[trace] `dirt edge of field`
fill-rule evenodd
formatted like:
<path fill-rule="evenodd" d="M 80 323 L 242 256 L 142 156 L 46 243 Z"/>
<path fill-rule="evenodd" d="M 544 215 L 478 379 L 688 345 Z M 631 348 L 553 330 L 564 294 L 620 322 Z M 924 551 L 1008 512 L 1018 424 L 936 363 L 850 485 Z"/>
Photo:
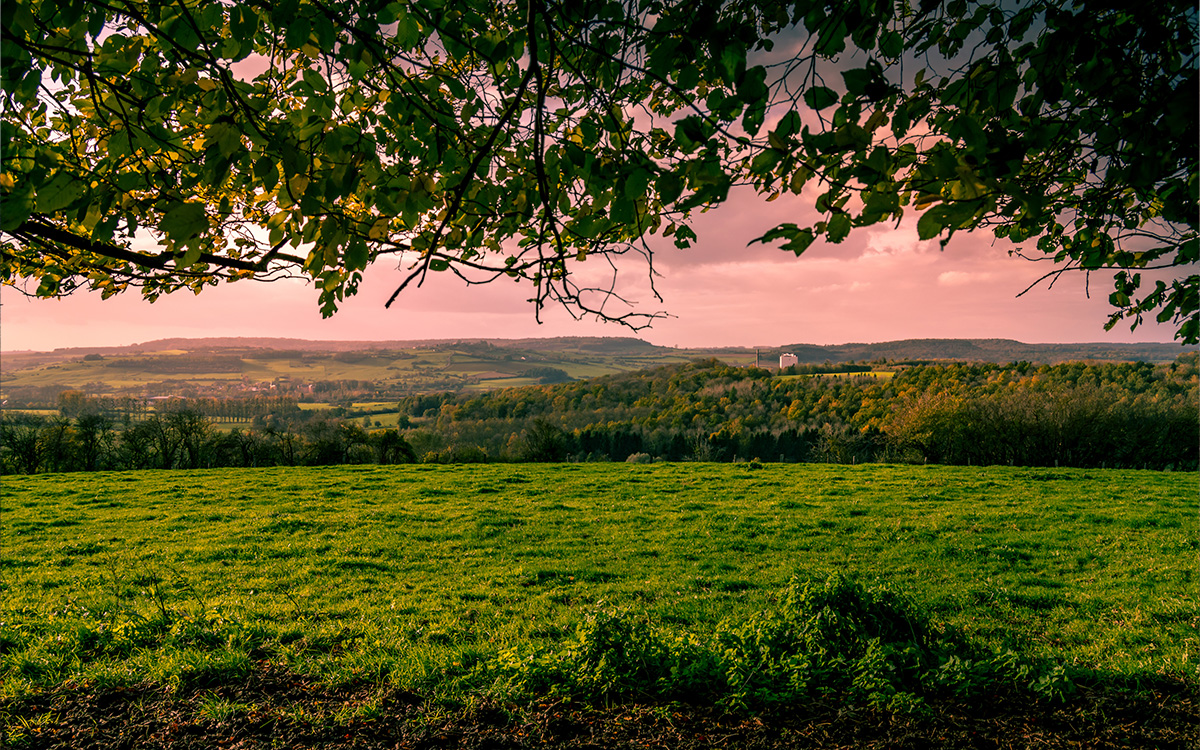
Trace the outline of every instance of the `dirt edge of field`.
<path fill-rule="evenodd" d="M 1005 694 L 933 703 L 921 714 L 898 714 L 826 701 L 750 715 L 736 715 L 700 705 L 626 703 L 607 707 L 558 702 L 517 706 L 479 700 L 459 708 L 438 707 L 407 691 L 364 684 L 331 688 L 273 666 L 263 665 L 241 680 L 172 690 L 152 685 L 100 690 L 71 684 L 47 693 L 0 701 L 1 746 L 15 748 L 198 748 L 254 749 L 259 748 L 468 748 L 479 750 L 534 748 L 746 748 L 750 750 L 802 748 L 1200 748 L 1200 697 L 1196 685 L 1161 678 L 1134 691 L 1082 689 L 1058 703 Z"/>

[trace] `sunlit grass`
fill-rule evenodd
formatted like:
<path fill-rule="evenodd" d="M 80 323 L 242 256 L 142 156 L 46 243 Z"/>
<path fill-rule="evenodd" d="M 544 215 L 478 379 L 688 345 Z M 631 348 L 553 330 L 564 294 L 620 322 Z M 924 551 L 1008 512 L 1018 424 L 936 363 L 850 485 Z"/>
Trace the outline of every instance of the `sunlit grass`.
<path fill-rule="evenodd" d="M 572 464 L 305 468 L 44 475 L 3 478 L 0 574 L 0 665 L 4 695 L 43 689 L 69 678 L 109 683 L 214 679 L 243 673 L 264 657 L 328 678 L 378 680 L 449 693 L 480 677 L 476 668 L 507 648 L 558 643 L 597 608 L 634 610 L 657 623 L 701 633 L 723 620 L 771 609 L 792 577 L 817 580 L 841 571 L 906 592 L 942 622 L 993 648 L 1112 673 L 1196 675 L 1200 645 L 1197 639 L 1195 475 L 1126 471 L 870 466 L 661 464 L 645 466 Z"/>

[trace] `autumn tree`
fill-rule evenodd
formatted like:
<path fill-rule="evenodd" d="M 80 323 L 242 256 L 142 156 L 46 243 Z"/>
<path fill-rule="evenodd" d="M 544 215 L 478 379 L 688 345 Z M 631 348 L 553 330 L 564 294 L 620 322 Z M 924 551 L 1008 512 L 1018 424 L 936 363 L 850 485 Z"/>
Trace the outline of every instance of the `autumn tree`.
<path fill-rule="evenodd" d="M 91 286 L 108 296 L 136 286 L 147 298 L 230 279 L 311 278 L 327 316 L 356 288 L 369 264 L 392 255 L 409 268 L 400 290 L 440 271 L 477 284 L 513 276 L 530 282 L 532 301 L 640 325 L 655 314 L 616 306 L 614 283 L 580 282 L 582 262 L 619 265 L 620 255 L 640 255 L 652 272 L 655 235 L 686 248 L 695 238 L 688 219 L 726 200 L 734 185 L 750 186 L 769 201 L 787 192 L 811 196 L 815 217 L 766 228 L 759 239 L 800 255 L 816 241 L 840 243 L 857 229 L 913 215 L 925 240 L 980 229 L 1013 241 L 1012 253 L 1050 261 L 1049 274 L 1102 271 L 1115 282 L 1109 326 L 1150 315 L 1174 325 L 1182 342 L 1197 343 L 1197 10 L 1192 2 L 1116 3 L 1094 0 L 1013 0 L 1004 2 L 844 0 L 404 1 L 15 0 L 4 12 L 0 278 L 43 297 Z"/>

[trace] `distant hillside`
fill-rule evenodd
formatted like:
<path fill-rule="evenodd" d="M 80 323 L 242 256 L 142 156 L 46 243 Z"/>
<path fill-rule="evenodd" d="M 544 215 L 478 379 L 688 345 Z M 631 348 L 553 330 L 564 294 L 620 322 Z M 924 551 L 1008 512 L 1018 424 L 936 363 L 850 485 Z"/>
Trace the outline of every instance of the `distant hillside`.
<path fill-rule="evenodd" d="M 797 344 L 771 351 L 794 353 L 801 363 L 809 363 L 890 360 L 940 361 L 951 360 L 996 363 L 1000 364 L 1017 361 L 1052 364 L 1067 361 L 1143 361 L 1158 362 L 1171 361 L 1186 351 L 1181 345 L 1166 343 L 1124 344 L 1099 343 L 1030 344 L 1005 339 L 914 339 L 877 343 L 854 343 L 824 346 Z"/>
<path fill-rule="evenodd" d="M 558 337 L 554 338 L 534 338 L 505 340 L 489 339 L 487 342 L 497 346 L 545 352 L 562 351 L 590 351 L 613 355 L 643 355 L 660 351 L 675 351 L 669 348 L 657 346 L 633 337 Z"/>
<path fill-rule="evenodd" d="M 123 356 L 182 350 L 191 353 L 215 353 L 229 350 L 298 352 L 319 354 L 485 347 L 569 357 L 579 364 L 592 358 L 636 358 L 636 366 L 654 366 L 658 359 L 701 358 L 713 357 L 737 364 L 754 363 L 756 355 L 764 366 L 773 366 L 782 352 L 795 354 L 801 364 L 875 361 L 912 362 L 960 361 L 998 363 L 1024 361 L 1053 364 L 1066 361 L 1169 362 L 1187 350 L 1171 343 L 1120 344 L 1100 343 L 1029 344 L 1007 339 L 918 339 L 873 343 L 851 343 L 836 345 L 795 344 L 779 347 L 719 347 L 680 349 L 658 346 L 633 337 L 569 337 L 514 339 L 441 339 L 374 341 L 331 341 L 260 337 L 217 337 L 213 338 L 169 338 L 120 347 L 86 347 L 62 348 L 47 352 L 3 352 L 0 356 L 0 368 L 7 373 L 80 358 L 87 355 Z"/>
<path fill-rule="evenodd" d="M 113 355 L 148 353 L 176 350 L 197 351 L 210 351 L 226 349 L 258 349 L 315 352 L 340 352 L 417 349 L 453 344 L 470 344 L 487 343 L 494 346 L 538 351 L 589 350 L 611 354 L 628 353 L 644 354 L 656 350 L 669 350 L 632 337 L 569 337 L 513 339 L 453 338 L 412 340 L 356 341 L 312 340 L 275 337 L 205 337 L 201 338 L 169 338 L 117 347 L 81 347 L 59 348 L 52 351 L 7 351 L 2 354 L 23 357 L 44 357 L 52 355 L 72 357 L 90 354 Z"/>

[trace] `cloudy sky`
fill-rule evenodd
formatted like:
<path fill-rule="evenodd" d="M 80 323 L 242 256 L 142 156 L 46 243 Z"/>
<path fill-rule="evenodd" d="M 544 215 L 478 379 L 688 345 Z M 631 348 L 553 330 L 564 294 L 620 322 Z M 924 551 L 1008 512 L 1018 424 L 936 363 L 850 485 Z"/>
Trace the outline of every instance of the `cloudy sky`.
<path fill-rule="evenodd" d="M 1066 274 L 1049 290 L 1044 283 L 1022 297 L 1015 297 L 1050 267 L 1008 256 L 1011 244 L 982 233 L 958 236 L 944 252 L 935 241 L 919 241 L 914 221 L 857 230 L 841 245 L 814 246 L 801 258 L 769 246 L 746 244 L 778 222 L 796 220 L 807 204 L 805 195 L 766 204 L 750 195 L 740 195 L 695 222 L 700 241 L 686 251 L 661 242 L 655 258 L 659 303 L 645 286 L 645 266 L 632 265 L 624 271 L 638 311 L 670 314 L 636 335 L 656 344 L 671 346 L 778 346 L 795 343 L 825 344 L 939 337 L 1008 338 L 1029 342 L 1172 341 L 1174 330 L 1151 322 L 1131 334 L 1126 325 L 1104 332 L 1110 281 L 1093 274 L 1088 298 L 1083 274 Z M 300 282 L 261 283 L 245 281 L 195 294 L 177 293 L 150 305 L 131 293 L 104 301 L 87 292 L 62 300 L 29 300 L 8 287 L 0 294 L 0 346 L 5 350 L 132 344 L 168 337 L 269 336 L 315 339 L 372 340 L 460 337 L 518 338 L 574 335 L 623 336 L 632 332 L 618 325 L 574 320 L 559 310 L 548 310 L 540 325 L 535 321 L 527 287 L 507 280 L 470 289 L 449 275 L 433 274 L 423 288 L 406 291 L 389 310 L 382 306 L 403 275 L 390 260 L 369 267 L 362 289 L 331 319 L 321 319 L 314 290 Z"/>

